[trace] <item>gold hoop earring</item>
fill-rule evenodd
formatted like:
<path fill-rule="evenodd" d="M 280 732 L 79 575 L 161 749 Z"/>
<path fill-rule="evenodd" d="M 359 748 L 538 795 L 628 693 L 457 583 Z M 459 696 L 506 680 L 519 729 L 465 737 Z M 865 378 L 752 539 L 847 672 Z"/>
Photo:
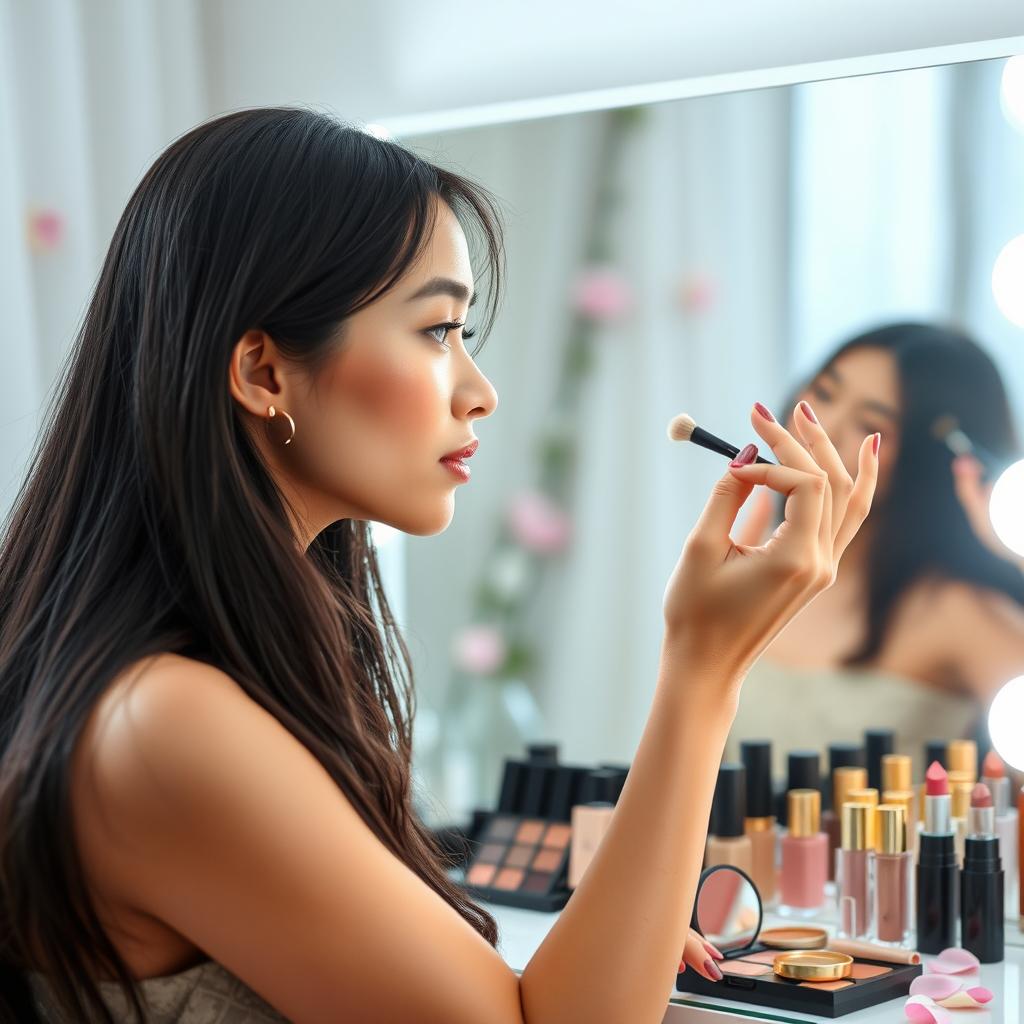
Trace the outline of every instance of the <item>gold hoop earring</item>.
<path fill-rule="evenodd" d="M 291 432 L 290 436 L 283 442 L 284 446 L 290 444 L 295 434 L 295 423 L 291 416 L 283 410 L 280 410 L 280 414 L 286 418 L 290 424 Z M 268 408 L 269 419 L 272 419 L 276 416 L 278 412 L 272 404 Z"/>

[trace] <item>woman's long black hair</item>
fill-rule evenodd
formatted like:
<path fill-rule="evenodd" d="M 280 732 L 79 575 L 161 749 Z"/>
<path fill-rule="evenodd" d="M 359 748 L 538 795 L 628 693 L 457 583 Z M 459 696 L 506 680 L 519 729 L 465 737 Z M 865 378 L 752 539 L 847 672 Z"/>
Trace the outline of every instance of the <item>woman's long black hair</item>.
<path fill-rule="evenodd" d="M 412 810 L 410 787 L 412 693 L 409 657 L 387 605 L 367 521 L 341 520 L 323 531 L 304 554 L 296 544 L 284 503 L 227 387 L 231 351 L 247 329 L 264 329 L 284 353 L 315 371 L 337 348 L 342 322 L 395 284 L 429 239 L 437 198 L 447 203 L 474 241 L 482 238 L 490 296 L 480 335 L 487 335 L 498 306 L 505 261 L 498 201 L 482 187 L 324 113 L 298 107 L 242 110 L 205 122 L 174 141 L 146 172 L 122 214 L 26 476 L 0 537 L 0 962 L 5 963 L 0 1020 L 35 1020 L 21 967 L 47 972 L 69 1019 L 112 1021 L 90 977 L 95 964 L 128 987 L 133 980 L 97 918 L 73 839 L 69 802 L 69 765 L 77 737 L 101 693 L 123 668 L 154 652 L 176 652 L 218 666 L 310 749 L 382 841 L 493 945 L 495 921 L 450 880 L 436 842 Z"/>
<path fill-rule="evenodd" d="M 899 322 L 877 327 L 843 342 L 795 391 L 784 408 L 793 408 L 800 393 L 847 352 L 861 348 L 880 349 L 892 355 L 897 368 L 901 405 L 899 451 L 886 494 L 875 501 L 872 510 L 867 572 L 868 588 L 867 631 L 862 644 L 844 658 L 845 665 L 868 665 L 880 651 L 891 616 L 902 593 L 923 577 L 962 581 L 999 591 L 1024 604 L 1024 578 L 1018 570 L 985 547 L 972 529 L 954 489 L 951 450 L 934 435 L 933 426 L 941 416 L 953 416 L 970 439 L 1007 464 L 1021 456 L 1021 445 L 1014 425 L 1006 390 L 993 359 L 965 332 L 953 326 L 916 322 Z"/>

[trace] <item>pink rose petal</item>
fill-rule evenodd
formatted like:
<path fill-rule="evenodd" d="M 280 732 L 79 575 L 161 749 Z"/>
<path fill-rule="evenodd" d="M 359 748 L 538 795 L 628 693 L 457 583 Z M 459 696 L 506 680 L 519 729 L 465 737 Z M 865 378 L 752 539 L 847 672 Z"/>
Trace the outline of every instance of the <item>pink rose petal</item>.
<path fill-rule="evenodd" d="M 934 960 L 929 962 L 927 966 L 931 973 L 944 974 L 960 974 L 970 972 L 979 969 L 980 963 L 973 954 L 966 950 L 958 948 L 950 948 L 941 952 Z"/>
<path fill-rule="evenodd" d="M 962 984 L 959 979 L 948 975 L 937 974 L 921 975 L 913 980 L 909 989 L 910 995 L 923 995 L 937 1001 L 945 999 L 960 991 Z"/>
<path fill-rule="evenodd" d="M 966 993 L 978 1003 L 983 1005 L 988 1003 L 993 999 L 994 995 L 992 991 L 982 986 L 977 986 L 966 989 Z"/>
<path fill-rule="evenodd" d="M 915 1024 L 951 1024 L 952 1017 L 947 1010 L 939 1006 L 927 996 L 921 995 L 913 995 L 907 1001 L 904 1007 L 905 1016 Z"/>

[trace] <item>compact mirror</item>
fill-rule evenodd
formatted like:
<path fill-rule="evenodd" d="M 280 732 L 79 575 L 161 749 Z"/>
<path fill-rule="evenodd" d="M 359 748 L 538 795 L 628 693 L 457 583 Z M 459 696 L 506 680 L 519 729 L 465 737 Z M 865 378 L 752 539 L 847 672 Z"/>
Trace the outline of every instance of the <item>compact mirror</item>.
<path fill-rule="evenodd" d="M 693 915 L 693 927 L 721 951 L 742 949 L 752 945 L 759 934 L 763 915 L 762 903 L 755 885 L 745 872 L 732 866 L 718 865 L 705 870 L 700 877 Z"/>

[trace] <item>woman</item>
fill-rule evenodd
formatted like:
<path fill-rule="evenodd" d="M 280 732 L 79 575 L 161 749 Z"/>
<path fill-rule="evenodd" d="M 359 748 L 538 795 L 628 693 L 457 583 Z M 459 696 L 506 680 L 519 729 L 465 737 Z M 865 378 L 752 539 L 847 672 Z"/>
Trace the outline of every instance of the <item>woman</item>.
<path fill-rule="evenodd" d="M 914 757 L 919 772 L 926 741 L 971 734 L 998 687 L 1024 670 L 1024 562 L 999 543 L 989 522 L 979 464 L 968 455 L 956 460 L 935 426 L 952 416 L 971 440 L 1005 464 L 1021 456 L 1005 388 L 991 359 L 972 339 L 956 329 L 921 323 L 894 323 L 854 337 L 827 358 L 793 398 L 795 419 L 815 417 L 829 434 L 848 468 L 855 466 L 857 438 L 861 431 L 878 431 L 884 436 L 875 509 L 844 557 L 843 572 L 836 585 L 776 638 L 745 683 L 744 700 L 731 732 L 734 740 L 769 734 L 775 741 L 777 773 L 786 750 L 858 738 L 867 727 L 894 726 L 900 748 Z M 762 492 L 740 534 L 742 542 L 756 543 L 774 512 L 769 494 Z M 795 700 L 800 702 L 800 715 L 791 714 Z"/>
<path fill-rule="evenodd" d="M 781 464 L 755 464 L 752 444 L 718 482 L 663 594 L 664 638 L 655 700 L 610 832 L 573 898 L 520 977 L 495 952 L 495 921 L 449 880 L 434 844 L 411 810 L 409 662 L 380 585 L 369 521 L 425 536 L 446 528 L 466 469 L 444 457 L 474 447 L 474 422 L 494 412 L 498 396 L 467 350 L 465 317 L 476 295 L 464 224 L 482 230 L 495 307 L 503 260 L 495 204 L 481 187 L 322 114 L 298 109 L 251 109 L 202 124 L 169 146 L 143 178 L 118 224 L 52 417 L 0 549 L 0 677 L 3 681 L 0 893 L 7 1020 L 31 1020 L 30 995 L 50 1020 L 124 1020 L 142 1007 L 131 983 L 140 982 L 157 1020 L 194 1021 L 233 1011 L 237 1020 L 445 1022 L 660 1021 L 685 947 L 686 962 L 714 978 L 711 951 L 687 930 L 717 767 L 746 669 L 783 624 L 833 580 L 837 561 L 868 512 L 876 478 L 878 436 L 862 441 L 855 484 L 820 426 L 800 422 L 794 435 L 752 411 L 753 428 Z M 756 484 L 787 494 L 787 520 L 764 547 L 735 547 L 728 530 Z M 649 870 L 635 871 L 639 834 Z"/>

